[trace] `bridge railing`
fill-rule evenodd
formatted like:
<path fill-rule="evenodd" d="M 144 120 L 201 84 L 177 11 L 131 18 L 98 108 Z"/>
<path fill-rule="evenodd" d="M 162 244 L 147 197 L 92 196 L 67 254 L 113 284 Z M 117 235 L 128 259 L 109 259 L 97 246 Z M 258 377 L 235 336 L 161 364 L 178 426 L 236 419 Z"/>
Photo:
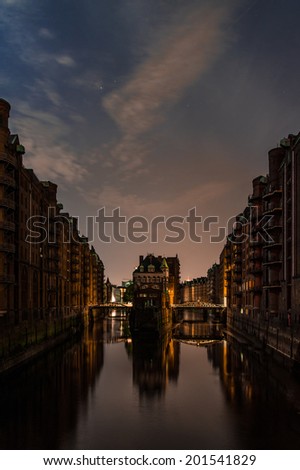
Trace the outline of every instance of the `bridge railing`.
<path fill-rule="evenodd" d="M 106 303 L 94 305 L 89 306 L 90 309 L 103 308 L 132 308 L 132 303 L 126 303 L 112 302 L 108 302 L 110 303 Z"/>
<path fill-rule="evenodd" d="M 227 308 L 223 305 L 221 304 L 215 304 L 207 302 L 185 302 L 187 303 L 173 304 L 172 304 L 171 308 L 214 308 L 223 309 Z"/>

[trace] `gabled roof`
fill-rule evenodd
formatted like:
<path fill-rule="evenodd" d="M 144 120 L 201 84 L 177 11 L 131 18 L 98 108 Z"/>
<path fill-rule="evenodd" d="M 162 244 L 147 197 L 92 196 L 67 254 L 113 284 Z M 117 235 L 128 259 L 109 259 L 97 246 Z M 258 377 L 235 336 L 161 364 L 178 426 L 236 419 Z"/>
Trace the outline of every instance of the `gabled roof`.
<path fill-rule="evenodd" d="M 148 267 L 152 265 L 154 268 L 153 272 L 163 272 L 161 266 L 163 265 L 162 264 L 161 260 L 160 260 L 152 254 L 148 254 L 143 260 L 139 266 L 138 266 L 134 272 L 148 272 Z"/>

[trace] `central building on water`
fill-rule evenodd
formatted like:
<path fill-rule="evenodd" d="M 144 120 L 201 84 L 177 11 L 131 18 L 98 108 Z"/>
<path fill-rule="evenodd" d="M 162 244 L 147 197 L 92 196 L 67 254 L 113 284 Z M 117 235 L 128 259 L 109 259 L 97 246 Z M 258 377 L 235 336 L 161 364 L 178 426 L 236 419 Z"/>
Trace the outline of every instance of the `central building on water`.
<path fill-rule="evenodd" d="M 160 308 L 180 302 L 180 264 L 178 256 L 170 257 L 154 256 L 154 254 L 148 254 L 145 258 L 141 254 L 139 260 L 139 264 L 133 273 L 134 295 L 134 303 L 136 307 L 143 308 L 153 306 Z"/>
<path fill-rule="evenodd" d="M 155 308 L 164 308 L 169 306 L 169 269 L 166 258 L 159 257 L 149 254 L 144 259 L 143 255 L 140 256 L 139 265 L 135 270 L 133 274 L 134 294 L 134 307 L 138 309 Z"/>
<path fill-rule="evenodd" d="M 154 256 L 154 254 L 148 254 L 145 258 L 142 254 L 139 260 L 139 264 L 133 273 L 133 284 L 134 288 L 133 303 L 133 326 L 135 330 L 158 330 L 162 327 L 166 326 L 172 319 L 171 312 L 171 305 L 178 302 L 180 293 L 179 289 L 180 283 L 180 265 L 178 257 L 170 257 Z"/>

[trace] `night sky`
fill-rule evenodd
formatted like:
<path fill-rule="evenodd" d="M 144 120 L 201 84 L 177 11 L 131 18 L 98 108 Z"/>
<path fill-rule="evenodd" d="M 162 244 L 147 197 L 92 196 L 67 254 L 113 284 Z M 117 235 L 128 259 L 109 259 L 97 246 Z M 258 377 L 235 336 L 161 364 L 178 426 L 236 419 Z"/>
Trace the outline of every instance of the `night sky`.
<path fill-rule="evenodd" d="M 71 215 L 79 217 L 81 233 L 92 238 L 92 232 L 86 228 L 86 216 L 95 217 L 102 207 L 109 216 L 116 207 L 127 220 L 119 226 L 126 243 L 101 241 L 97 235 L 98 225 L 94 224 L 94 246 L 104 262 L 106 275 L 116 284 L 130 277 L 140 254 L 179 255 L 183 279 L 205 275 L 208 268 L 217 261 L 225 241 L 211 243 L 209 235 L 216 235 L 220 227 L 226 227 L 228 220 L 243 210 L 251 191 L 253 178 L 268 171 L 267 151 L 278 145 L 281 138 L 300 131 L 299 98 L 300 0 L 17 0 L 0 0 L 0 96 L 11 103 L 10 131 L 18 134 L 26 150 L 24 165 L 33 169 L 39 178 L 57 183 L 59 201 Z M 140 216 L 149 224 L 154 217 L 186 217 L 193 207 L 202 220 L 209 216 L 219 217 L 219 224 L 214 224 L 210 232 L 205 232 L 203 223 L 196 223 L 197 236 L 202 236 L 201 242 L 190 236 L 187 223 L 171 222 L 182 230 L 169 230 L 165 223 L 160 223 L 156 242 L 150 229 L 138 244 L 127 237 L 129 217 Z M 176 238 L 184 229 L 186 234 L 183 242 L 165 242 L 166 235 Z M 111 236 L 110 224 L 105 224 L 106 235 Z"/>

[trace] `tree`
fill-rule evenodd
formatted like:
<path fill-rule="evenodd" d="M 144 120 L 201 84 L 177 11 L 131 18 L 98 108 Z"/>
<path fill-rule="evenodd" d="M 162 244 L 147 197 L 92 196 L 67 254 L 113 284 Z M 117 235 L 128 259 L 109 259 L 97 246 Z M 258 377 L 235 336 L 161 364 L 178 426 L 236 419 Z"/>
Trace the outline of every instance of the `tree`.
<path fill-rule="evenodd" d="M 133 283 L 130 283 L 126 288 L 126 290 L 123 297 L 123 301 L 126 302 L 132 302 L 133 300 Z"/>

